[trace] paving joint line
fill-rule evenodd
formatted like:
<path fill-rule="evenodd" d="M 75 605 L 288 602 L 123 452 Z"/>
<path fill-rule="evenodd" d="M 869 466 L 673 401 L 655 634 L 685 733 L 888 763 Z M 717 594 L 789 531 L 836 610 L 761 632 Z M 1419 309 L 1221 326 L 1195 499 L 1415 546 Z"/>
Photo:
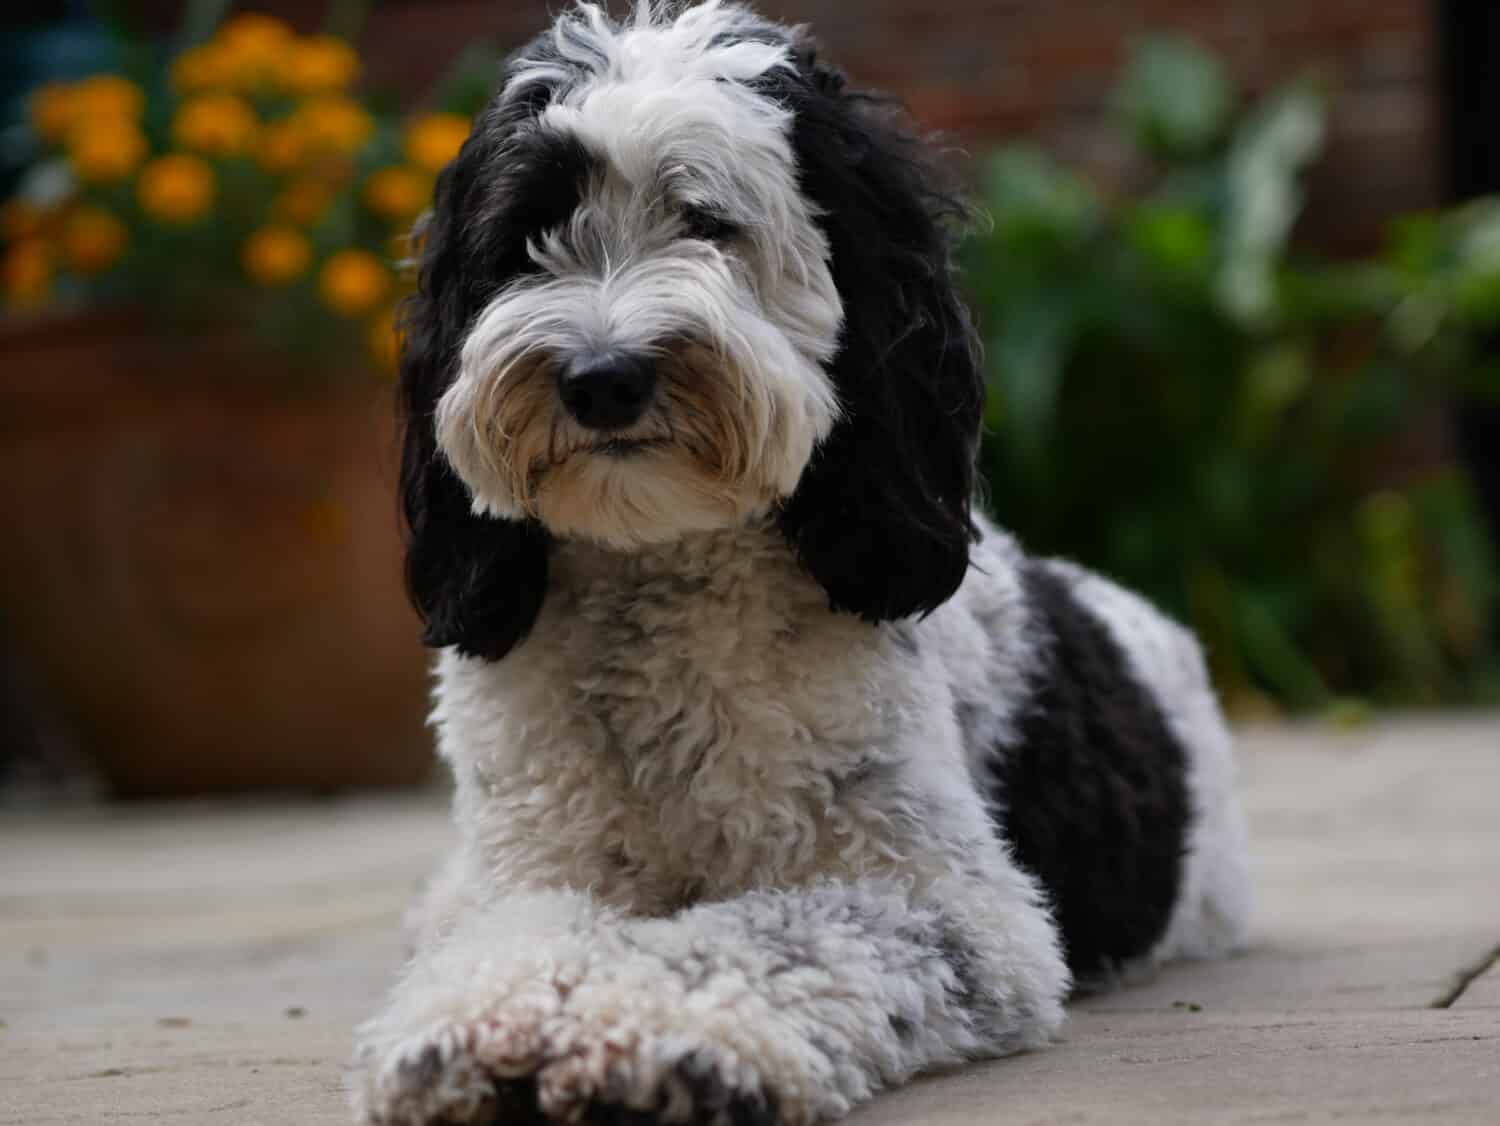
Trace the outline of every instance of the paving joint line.
<path fill-rule="evenodd" d="M 1473 983 L 1483 976 L 1500 962 L 1500 945 L 1496 945 L 1473 965 L 1460 970 L 1451 985 L 1436 999 L 1428 1007 L 1433 1009 L 1449 1009 L 1459 1000 Z"/>

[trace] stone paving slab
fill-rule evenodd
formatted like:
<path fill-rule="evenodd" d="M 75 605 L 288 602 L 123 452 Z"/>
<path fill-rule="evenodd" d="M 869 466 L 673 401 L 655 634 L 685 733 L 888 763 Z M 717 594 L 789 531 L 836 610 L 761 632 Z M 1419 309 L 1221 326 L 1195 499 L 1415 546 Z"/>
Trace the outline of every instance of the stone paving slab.
<path fill-rule="evenodd" d="M 1064 1042 L 1050 1050 L 927 1080 L 883 1098 L 851 1120 L 852 1126 L 1034 1124 L 1415 1122 L 1500 1125 L 1500 716 L 1458 720 L 1389 722 L 1349 735 L 1262 729 L 1245 736 L 1245 776 L 1261 902 L 1253 951 L 1229 962 L 1172 967 L 1149 982 L 1076 1003 Z M 352 1026 L 373 1009 L 402 954 L 396 917 L 450 836 L 440 799 L 424 794 L 404 799 L 53 812 L 0 819 L 0 1126 L 150 1122 L 237 1126 L 347 1126 L 341 1086 Z"/>

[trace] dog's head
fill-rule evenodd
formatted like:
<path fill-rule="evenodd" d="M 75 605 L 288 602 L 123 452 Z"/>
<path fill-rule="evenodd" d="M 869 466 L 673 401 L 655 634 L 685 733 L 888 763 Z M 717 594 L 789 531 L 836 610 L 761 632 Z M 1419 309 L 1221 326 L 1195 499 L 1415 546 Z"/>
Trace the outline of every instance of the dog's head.
<path fill-rule="evenodd" d="M 434 208 L 420 233 L 419 289 L 405 315 L 403 501 L 411 535 L 407 579 L 431 643 L 494 659 L 524 637 L 540 607 L 553 537 L 585 537 L 625 550 L 773 514 L 805 568 L 824 586 L 833 607 L 877 621 L 931 610 L 952 594 L 964 576 L 972 534 L 970 504 L 982 395 L 973 331 L 951 281 L 948 226 L 960 212 L 924 149 L 886 104 L 849 90 L 801 35 L 726 3 L 671 8 L 643 2 L 623 24 L 584 4 L 511 59 L 502 88 L 438 184 Z"/>

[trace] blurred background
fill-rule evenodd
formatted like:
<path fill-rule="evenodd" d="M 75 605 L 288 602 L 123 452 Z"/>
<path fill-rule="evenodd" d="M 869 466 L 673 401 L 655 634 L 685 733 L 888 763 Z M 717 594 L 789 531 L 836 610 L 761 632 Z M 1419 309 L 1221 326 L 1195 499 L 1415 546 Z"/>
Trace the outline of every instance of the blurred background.
<path fill-rule="evenodd" d="M 1500 196 L 1500 8 L 1486 0 L 766 0 L 766 13 L 810 25 L 858 82 L 896 91 L 925 126 L 945 132 L 988 218 L 963 243 L 966 282 L 986 341 L 990 400 L 984 462 L 990 509 L 1037 551 L 1068 555 L 1140 589 L 1201 633 L 1226 702 L 1238 718 L 1293 716 L 1356 724 L 1374 709 L 1475 708 L 1500 699 Z M 400 587 L 391 391 L 406 231 L 489 91 L 502 55 L 547 23 L 546 4 L 529 0 L 332 0 L 328 4 L 61 0 L 7 5 L 0 45 L 0 480 L 0 804 L 93 794 L 129 796 L 407 784 L 427 775 L 425 656 Z"/>

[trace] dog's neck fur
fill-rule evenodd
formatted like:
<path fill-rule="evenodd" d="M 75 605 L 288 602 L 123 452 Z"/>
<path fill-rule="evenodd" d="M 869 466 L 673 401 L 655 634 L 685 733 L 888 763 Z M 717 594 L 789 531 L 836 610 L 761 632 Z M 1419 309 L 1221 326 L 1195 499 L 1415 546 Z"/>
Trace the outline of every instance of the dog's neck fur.
<path fill-rule="evenodd" d="M 446 654 L 440 669 L 436 718 L 459 785 L 459 803 L 507 807 L 503 879 L 524 885 L 529 868 L 572 871 L 572 880 L 629 909 L 654 913 L 704 894 L 721 894 L 836 869 L 859 804 L 831 819 L 826 811 L 843 800 L 849 778 L 873 779 L 874 759 L 889 755 L 893 766 L 879 776 L 891 785 L 895 761 L 912 758 L 904 740 L 939 729 L 934 712 L 951 725 L 948 701 L 915 673 L 918 655 L 904 624 L 877 627 L 829 609 L 827 595 L 803 569 L 772 522 L 764 521 L 626 553 L 575 540 L 554 546 L 548 591 L 536 631 L 508 657 L 493 664 Z M 543 811 L 531 805 L 532 777 L 575 778 L 566 810 Z M 460 742 L 447 737 L 477 729 L 492 737 Z M 722 858 L 705 870 L 704 855 Z"/>
<path fill-rule="evenodd" d="M 701 602 L 707 611 L 716 605 L 728 614 L 748 600 L 798 616 L 826 606 L 826 596 L 797 565 L 792 552 L 770 517 L 762 517 L 737 527 L 685 535 L 667 542 L 624 551 L 581 539 L 560 540 L 555 546 L 551 562 L 547 602 L 575 607 L 580 603 L 608 606 L 625 615 L 637 608 L 649 611 Z"/>

